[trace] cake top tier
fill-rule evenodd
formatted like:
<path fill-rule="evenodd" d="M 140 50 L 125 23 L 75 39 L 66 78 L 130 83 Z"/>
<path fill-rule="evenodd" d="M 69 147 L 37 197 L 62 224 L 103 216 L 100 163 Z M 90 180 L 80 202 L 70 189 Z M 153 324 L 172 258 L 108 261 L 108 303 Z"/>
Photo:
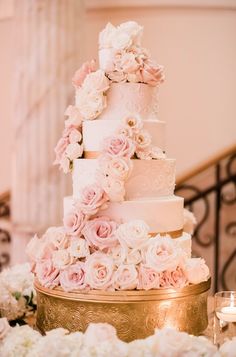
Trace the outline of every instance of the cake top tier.
<path fill-rule="evenodd" d="M 153 86 L 157 86 L 164 80 L 163 67 L 151 60 L 150 54 L 146 49 L 141 46 L 141 40 L 143 31 L 143 27 L 132 21 L 123 23 L 116 27 L 109 23 L 106 26 L 99 34 L 99 60 L 100 68 L 105 71 L 108 78 L 113 82 L 122 82 L 145 83 Z"/>

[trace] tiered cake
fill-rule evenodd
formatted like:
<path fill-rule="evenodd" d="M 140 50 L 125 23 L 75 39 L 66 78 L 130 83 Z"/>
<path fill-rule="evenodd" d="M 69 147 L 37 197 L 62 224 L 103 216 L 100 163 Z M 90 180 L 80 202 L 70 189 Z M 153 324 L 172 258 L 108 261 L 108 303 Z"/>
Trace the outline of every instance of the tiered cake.
<path fill-rule="evenodd" d="M 96 70 L 94 61 L 86 62 L 75 74 L 73 82 L 76 92 L 75 105 L 67 107 L 65 129 L 55 149 L 56 155 L 55 163 L 60 165 L 64 172 L 72 171 L 73 185 L 73 196 L 65 198 L 63 226 L 50 228 L 42 238 L 34 237 L 27 248 L 36 277 L 36 286 L 38 293 L 38 327 L 44 331 L 57 326 L 62 326 L 72 330 L 79 329 L 84 330 L 89 322 L 110 322 L 116 327 L 121 338 L 128 340 L 145 336 L 153 332 L 154 328 L 170 325 L 189 332 L 198 333 L 206 326 L 206 292 L 209 287 L 209 271 L 202 258 L 191 258 L 191 232 L 184 230 L 184 219 L 193 224 L 194 218 L 188 211 L 184 218 L 183 198 L 174 195 L 175 179 L 175 159 L 166 158 L 165 147 L 165 123 L 157 118 L 157 99 L 159 84 L 164 81 L 163 68 L 152 61 L 147 50 L 141 46 L 142 27 L 134 22 L 128 22 L 115 27 L 109 23 L 99 36 L 99 57 L 100 69 Z"/>

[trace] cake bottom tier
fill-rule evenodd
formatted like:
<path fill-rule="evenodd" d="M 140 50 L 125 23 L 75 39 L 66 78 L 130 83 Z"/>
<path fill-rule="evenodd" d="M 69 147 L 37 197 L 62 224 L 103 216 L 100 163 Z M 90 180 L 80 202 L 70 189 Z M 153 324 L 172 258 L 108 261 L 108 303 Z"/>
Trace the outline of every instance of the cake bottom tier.
<path fill-rule="evenodd" d="M 119 338 L 127 342 L 137 339 L 146 338 L 154 333 L 155 328 L 172 327 L 191 334 L 197 335 L 206 329 L 208 323 L 207 314 L 207 301 L 208 291 L 210 287 L 210 278 L 207 282 L 203 282 L 199 284 L 187 286 L 181 289 L 164 289 L 144 291 L 122 291 L 110 292 L 93 290 L 85 293 L 78 291 L 70 293 L 65 292 L 58 288 L 51 290 L 43 287 L 36 282 L 35 286 L 37 293 L 37 319 L 36 323 L 37 327 L 42 333 L 55 328 L 62 327 L 71 331 L 80 331 L 84 332 L 90 323 L 109 323 L 115 327 Z"/>

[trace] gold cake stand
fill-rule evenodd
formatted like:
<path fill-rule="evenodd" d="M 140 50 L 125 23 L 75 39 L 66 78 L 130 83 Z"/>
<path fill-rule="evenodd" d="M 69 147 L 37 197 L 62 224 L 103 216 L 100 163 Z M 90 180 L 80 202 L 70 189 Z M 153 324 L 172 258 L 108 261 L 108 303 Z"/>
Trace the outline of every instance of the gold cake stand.
<path fill-rule="evenodd" d="M 121 291 L 111 292 L 94 290 L 86 292 L 77 291 L 69 293 L 65 292 L 60 288 L 56 288 L 52 290 L 43 287 L 37 282 L 35 282 L 35 288 L 37 292 L 37 311 L 36 326 L 43 333 L 54 328 L 62 327 L 71 331 L 85 331 L 89 323 L 105 322 L 113 325 L 116 329 L 119 338 L 127 342 L 137 339 L 145 338 L 154 333 L 155 328 L 174 327 L 181 331 L 185 331 L 191 334 L 198 335 L 206 329 L 208 323 L 207 312 L 207 298 L 211 280 L 194 285 L 190 285 L 180 289 L 164 289 L 144 291 Z"/>

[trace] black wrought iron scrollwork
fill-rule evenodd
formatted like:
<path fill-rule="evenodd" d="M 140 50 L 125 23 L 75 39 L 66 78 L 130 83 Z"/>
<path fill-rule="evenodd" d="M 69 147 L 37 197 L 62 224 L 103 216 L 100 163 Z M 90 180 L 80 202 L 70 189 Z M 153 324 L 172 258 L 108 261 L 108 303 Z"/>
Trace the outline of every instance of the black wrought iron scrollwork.
<path fill-rule="evenodd" d="M 176 187 L 176 192 L 185 198 L 185 206 L 194 212 L 196 207 L 201 203 L 201 217 L 198 217 L 198 223 L 194 231 L 193 239 L 197 246 L 202 247 L 208 247 L 212 246 L 214 249 L 214 289 L 217 290 L 219 286 L 225 289 L 229 289 L 227 281 L 227 274 L 231 268 L 235 273 L 235 286 L 230 288 L 236 290 L 236 271 L 232 268 L 236 263 L 236 217 L 232 218 L 233 215 L 227 215 L 229 221 L 222 220 L 222 214 L 226 208 L 231 209 L 236 211 L 236 153 L 225 157 L 204 170 L 211 170 L 211 179 L 212 183 L 207 188 L 203 180 L 200 188 L 192 182 L 196 182 L 196 176 Z M 222 231 L 228 238 L 233 240 L 230 246 L 232 250 L 224 261 L 222 250 L 224 245 L 222 237 Z M 211 220 L 211 227 L 209 223 Z"/>
<path fill-rule="evenodd" d="M 1 221 L 0 224 L 0 247 L 1 245 L 0 254 L 0 271 L 9 264 L 10 260 L 10 258 L 9 249 L 5 249 L 10 246 L 9 245 L 11 241 L 11 236 L 9 231 L 5 228 L 3 228 L 4 226 L 1 227 Z M 0 218 L 9 219 L 10 217 L 10 208 L 9 199 L 8 197 L 1 200 L 0 201 Z"/>

